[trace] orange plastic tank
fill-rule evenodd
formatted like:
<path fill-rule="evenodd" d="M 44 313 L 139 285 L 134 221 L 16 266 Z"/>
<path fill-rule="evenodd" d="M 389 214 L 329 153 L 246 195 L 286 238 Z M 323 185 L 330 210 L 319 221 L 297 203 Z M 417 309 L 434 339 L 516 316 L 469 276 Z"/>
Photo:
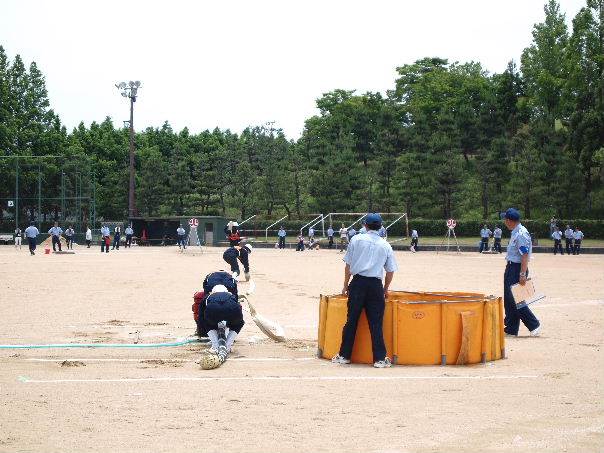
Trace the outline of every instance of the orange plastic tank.
<path fill-rule="evenodd" d="M 447 292 L 414 292 L 390 291 L 385 309 L 383 330 L 387 353 L 394 363 L 404 365 L 470 364 L 496 360 L 505 357 L 503 326 L 503 308 L 501 298 L 475 293 Z M 321 296 L 319 312 L 318 357 L 330 359 L 339 352 L 342 331 L 347 315 L 347 297 L 342 295 Z M 366 316 L 363 312 L 359 321 L 351 361 L 355 363 L 372 363 L 371 340 Z"/>

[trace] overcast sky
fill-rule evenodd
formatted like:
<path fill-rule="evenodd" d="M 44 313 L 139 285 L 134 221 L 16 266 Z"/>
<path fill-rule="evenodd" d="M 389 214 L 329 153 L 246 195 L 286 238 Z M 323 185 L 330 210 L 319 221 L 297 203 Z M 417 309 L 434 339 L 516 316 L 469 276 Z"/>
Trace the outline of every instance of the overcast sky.
<path fill-rule="evenodd" d="M 128 116 L 127 100 L 120 96 L 113 84 L 122 80 L 141 80 L 143 84 L 135 110 L 135 126 L 137 130 L 150 126 L 159 127 L 167 119 L 176 131 L 186 126 L 193 132 L 217 127 L 238 133 L 247 126 L 273 121 L 291 138 L 298 138 L 306 119 L 316 113 L 315 101 L 323 93 L 337 88 L 384 92 L 394 86 L 395 68 L 426 56 L 438 56 L 454 61 L 479 61 L 490 72 L 502 72 L 510 59 L 519 60 L 522 49 L 530 44 L 533 25 L 543 20 L 543 0 L 395 0 L 391 1 L 321 0 L 119 1 L 91 1 L 3 0 L 0 12 L 0 42 L 11 59 L 19 53 L 27 64 L 35 60 L 46 77 L 51 104 L 69 130 L 83 120 L 86 125 L 110 115 L 118 127 Z M 586 0 L 561 0 L 561 6 L 569 23 Z"/>

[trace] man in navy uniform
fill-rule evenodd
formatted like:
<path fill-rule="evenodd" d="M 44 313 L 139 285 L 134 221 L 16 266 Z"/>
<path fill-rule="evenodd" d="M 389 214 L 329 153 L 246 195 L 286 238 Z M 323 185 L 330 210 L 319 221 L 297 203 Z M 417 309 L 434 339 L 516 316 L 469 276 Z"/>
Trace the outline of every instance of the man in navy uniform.
<path fill-rule="evenodd" d="M 56 245 L 58 244 L 59 251 L 61 251 L 61 246 L 60 237 L 63 232 L 63 230 L 58 226 L 58 222 L 56 220 L 53 227 L 48 231 L 49 236 L 50 234 L 52 238 L 52 243 L 53 251 L 56 251 Z"/>
<path fill-rule="evenodd" d="M 278 231 L 278 248 L 280 249 L 284 249 L 286 244 L 286 239 L 285 239 L 287 234 L 286 231 L 283 226 L 280 226 L 279 230 Z"/>
<path fill-rule="evenodd" d="M 574 232 L 570 225 L 567 225 L 565 230 L 564 232 L 565 244 L 566 252 L 569 256 L 573 251 L 573 243 L 574 235 L 573 237 Z M 559 228 L 555 227 L 554 229 L 555 231 Z"/>
<path fill-rule="evenodd" d="M 73 228 L 74 227 L 70 225 L 66 231 L 65 229 L 65 235 L 67 248 L 69 249 L 73 249 L 73 244 L 75 232 Z"/>
<path fill-rule="evenodd" d="M 371 213 L 365 217 L 365 222 L 367 233 L 354 236 L 349 243 L 346 254 L 343 259 L 346 263 L 344 275 L 344 285 L 342 293 L 348 296 L 348 309 L 347 320 L 342 333 L 342 341 L 339 353 L 331 359 L 333 363 L 344 364 L 350 363 L 358 322 L 361 312 L 365 309 L 371 334 L 374 366 L 378 368 L 384 368 L 392 366 L 390 360 L 386 355 L 386 349 L 383 336 L 383 321 L 385 306 L 385 301 L 394 273 L 398 268 L 391 245 L 379 236 L 378 232 L 383 223 L 380 214 Z M 385 284 L 381 282 L 386 270 Z"/>
<path fill-rule="evenodd" d="M 574 242 L 573 255 L 579 255 L 581 246 L 582 239 L 584 238 L 584 235 L 577 225 L 577 227 L 573 233 Z"/>
<path fill-rule="evenodd" d="M 532 244 L 530 235 L 528 231 L 520 222 L 520 214 L 515 208 L 509 208 L 505 214 L 504 221 L 506 226 L 511 232 L 511 237 L 507 248 L 506 261 L 507 263 L 504 276 L 504 304 L 505 310 L 504 329 L 506 334 L 510 336 L 518 336 L 520 321 L 527 327 L 530 332 L 530 336 L 540 336 L 540 323 L 528 306 L 518 308 L 515 301 L 511 290 L 511 286 L 516 284 L 525 285 L 528 277 L 528 264 L 531 256 L 532 248 Z"/>
<path fill-rule="evenodd" d="M 118 225 L 117 225 L 114 230 L 114 239 L 112 247 L 112 250 L 115 249 L 119 250 L 120 243 L 121 237 L 121 227 Z"/>
<path fill-rule="evenodd" d="M 480 232 L 481 240 L 479 249 L 479 253 L 481 253 L 488 250 L 488 245 L 489 239 L 492 233 L 490 229 L 488 228 L 486 224 L 485 224 L 481 230 Z"/>
<path fill-rule="evenodd" d="M 494 248 L 496 252 L 501 253 L 502 253 L 501 246 L 502 233 L 502 229 L 497 225 L 493 232 L 494 242 Z"/>
<path fill-rule="evenodd" d="M 128 248 L 132 247 L 131 246 L 133 234 L 134 233 L 132 227 L 132 225 L 129 225 L 125 230 L 126 239 L 125 243 L 125 247 Z"/>
<path fill-rule="evenodd" d="M 558 251 L 559 251 L 561 255 L 564 255 L 564 252 L 562 248 L 561 243 L 562 234 L 559 230 L 558 227 L 555 227 L 554 231 L 551 236 L 554 241 L 554 255 L 556 255 Z"/>
<path fill-rule="evenodd" d="M 186 250 L 185 237 L 186 232 L 182 225 L 183 224 L 180 224 L 176 231 L 177 233 L 177 244 L 179 248 L 179 249 Z"/>
<path fill-rule="evenodd" d="M 333 248 L 334 240 L 334 230 L 332 226 L 333 225 L 330 225 L 327 231 L 328 241 L 328 247 L 329 249 Z"/>
<path fill-rule="evenodd" d="M 30 225 L 26 229 L 24 233 L 26 238 L 28 242 L 30 254 L 33 255 L 31 256 L 35 255 L 36 243 L 36 239 L 39 234 L 39 231 L 35 226 L 34 222 L 31 222 Z"/>

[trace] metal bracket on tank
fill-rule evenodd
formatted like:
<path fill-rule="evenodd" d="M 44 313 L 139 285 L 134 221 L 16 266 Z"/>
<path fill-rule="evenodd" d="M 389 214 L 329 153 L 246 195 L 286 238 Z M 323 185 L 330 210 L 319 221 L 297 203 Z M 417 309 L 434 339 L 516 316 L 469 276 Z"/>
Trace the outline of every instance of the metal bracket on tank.
<path fill-rule="evenodd" d="M 323 350 L 320 348 L 318 348 L 317 351 L 317 358 L 323 358 Z"/>
<path fill-rule="evenodd" d="M 393 355 L 393 358 L 392 363 L 395 365 L 399 364 L 398 363 L 398 355 Z"/>
<path fill-rule="evenodd" d="M 460 303 L 482 302 L 485 302 L 485 299 L 468 299 L 466 300 L 443 300 L 421 301 L 413 301 L 405 302 L 408 304 L 439 304 Z"/>
<path fill-rule="evenodd" d="M 441 357 L 441 366 L 447 365 L 446 364 L 446 354 L 442 354 Z"/>

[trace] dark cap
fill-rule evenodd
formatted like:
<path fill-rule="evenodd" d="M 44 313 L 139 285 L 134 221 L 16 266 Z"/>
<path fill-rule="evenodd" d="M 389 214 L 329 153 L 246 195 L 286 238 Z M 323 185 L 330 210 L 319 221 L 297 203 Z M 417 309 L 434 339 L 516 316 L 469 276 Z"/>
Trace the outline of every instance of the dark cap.
<path fill-rule="evenodd" d="M 364 220 L 364 223 L 369 225 L 374 224 L 382 224 L 382 219 L 380 215 L 376 213 L 368 213 Z"/>
<path fill-rule="evenodd" d="M 520 219 L 520 214 L 518 210 L 514 208 L 508 208 L 505 213 L 504 218 L 507 219 L 514 221 L 519 221 Z"/>

